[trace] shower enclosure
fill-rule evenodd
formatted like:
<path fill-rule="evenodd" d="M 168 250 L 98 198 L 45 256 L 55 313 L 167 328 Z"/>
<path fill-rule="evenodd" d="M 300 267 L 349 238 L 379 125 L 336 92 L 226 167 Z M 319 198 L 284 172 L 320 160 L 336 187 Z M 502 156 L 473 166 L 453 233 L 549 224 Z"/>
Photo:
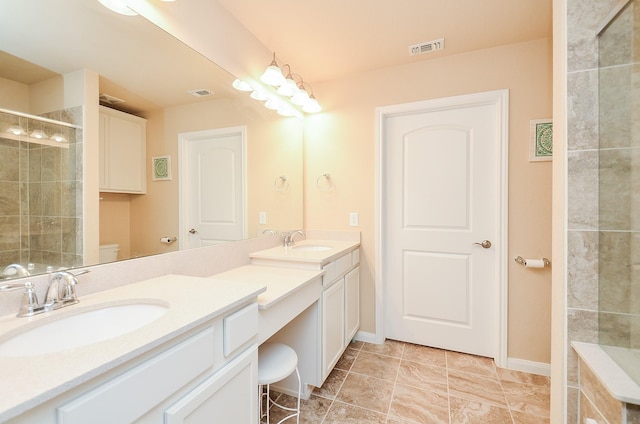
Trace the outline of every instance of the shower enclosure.
<path fill-rule="evenodd" d="M 4 268 L 11 264 L 19 264 L 30 273 L 42 273 L 50 269 L 55 270 L 79 265 L 83 263 L 82 227 L 82 132 L 79 125 L 82 121 L 82 107 L 48 113 L 44 116 L 36 116 L 4 109 L 0 110 L 0 280 L 18 276 L 16 267 Z"/>
<path fill-rule="evenodd" d="M 640 302 L 640 25 L 640 0 L 629 0 L 621 3 L 612 14 L 612 19 L 599 31 L 599 167 L 599 307 L 599 342 L 607 352 L 634 380 L 640 384 Z"/>

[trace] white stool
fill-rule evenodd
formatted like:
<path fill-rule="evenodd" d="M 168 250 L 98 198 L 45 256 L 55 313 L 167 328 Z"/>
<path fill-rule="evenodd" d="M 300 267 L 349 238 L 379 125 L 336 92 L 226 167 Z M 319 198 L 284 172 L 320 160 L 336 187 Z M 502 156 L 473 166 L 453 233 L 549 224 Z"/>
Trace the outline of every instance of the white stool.
<path fill-rule="evenodd" d="M 278 343 L 265 343 L 259 347 L 258 376 L 260 409 L 260 420 L 265 415 L 269 424 L 269 413 L 270 405 L 275 405 L 282 409 L 293 412 L 293 413 L 280 420 L 278 424 L 292 417 L 296 416 L 296 422 L 299 423 L 300 413 L 301 380 L 297 365 L 298 360 L 296 352 L 290 347 L 286 345 Z M 269 398 L 269 389 L 271 384 L 282 380 L 292 374 L 295 370 L 298 380 L 298 385 L 297 408 L 284 407 Z M 262 412 L 262 402 L 265 394 L 267 398 L 266 407 L 266 414 Z M 263 385 L 266 385 L 266 395 L 263 391 Z"/>

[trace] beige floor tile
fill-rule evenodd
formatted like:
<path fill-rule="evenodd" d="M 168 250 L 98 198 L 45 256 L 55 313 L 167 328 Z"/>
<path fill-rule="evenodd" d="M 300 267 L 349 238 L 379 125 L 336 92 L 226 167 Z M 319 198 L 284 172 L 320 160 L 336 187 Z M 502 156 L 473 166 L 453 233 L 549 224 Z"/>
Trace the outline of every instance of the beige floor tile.
<path fill-rule="evenodd" d="M 300 422 L 307 424 L 321 424 L 332 402 L 332 400 L 311 395 L 309 399 L 301 401 L 301 415 Z M 277 407 L 272 407 L 270 414 L 270 423 L 277 423 L 284 418 L 292 413 L 292 412 L 281 409 Z M 296 406 L 296 398 L 288 395 L 283 395 L 278 399 L 278 403 L 286 407 L 293 408 Z M 295 423 L 296 421 L 295 416 L 283 422 L 283 424 Z"/>
<path fill-rule="evenodd" d="M 527 414 L 512 410 L 511 412 L 514 420 L 514 424 L 550 424 L 549 418 L 545 418 L 538 416 Z"/>
<path fill-rule="evenodd" d="M 352 365 L 359 353 L 359 350 L 347 348 L 341 357 L 336 364 L 335 368 L 347 371 L 349 371 Z"/>
<path fill-rule="evenodd" d="M 550 387 L 550 378 L 546 376 L 528 373 L 496 367 L 496 371 L 500 380 L 510 381 L 523 383 L 530 384 L 542 387 Z"/>
<path fill-rule="evenodd" d="M 507 401 L 511 410 L 546 418 L 549 417 L 550 399 L 548 388 L 543 388 L 529 384 L 519 383 L 508 381 L 502 381 L 502 387 Z"/>
<path fill-rule="evenodd" d="M 361 408 L 350 404 L 334 401 L 331 406 L 325 418 L 324 423 L 329 424 L 382 424 L 386 424 L 386 413 L 382 413 Z"/>
<path fill-rule="evenodd" d="M 372 377 L 378 378 L 393 382 L 396 380 L 401 359 L 363 351 L 359 353 L 351 368 L 350 372 L 362 374 Z"/>
<path fill-rule="evenodd" d="M 400 365 L 396 382 L 401 384 L 418 387 L 424 389 L 438 392 L 448 396 L 447 372 L 445 368 L 431 366 L 425 363 L 402 360 Z"/>
<path fill-rule="evenodd" d="M 353 373 L 349 373 L 337 395 L 336 400 L 378 412 L 387 413 L 392 397 L 394 383 L 388 381 Z"/>
<path fill-rule="evenodd" d="M 421 389 L 414 387 L 397 384 L 394 391 L 389 414 L 392 417 L 416 423 L 435 423 L 449 424 L 449 409 L 447 396 L 436 392 Z"/>
<path fill-rule="evenodd" d="M 313 394 L 323 397 L 331 399 L 335 399 L 335 398 L 347 375 L 346 371 L 334 368 L 325 381 L 321 388 L 314 388 Z"/>
<path fill-rule="evenodd" d="M 406 344 L 404 349 L 402 359 L 418 362 L 425 363 L 433 366 L 446 367 L 446 351 L 441 349 L 434 348 L 412 344 Z"/>
<path fill-rule="evenodd" d="M 451 396 L 455 396 L 470 400 L 476 401 L 482 403 L 489 403 L 495 406 L 506 408 L 507 404 L 499 381 L 495 378 L 486 377 L 466 372 L 462 372 L 455 370 L 448 370 L 448 374 L 449 392 Z"/>
<path fill-rule="evenodd" d="M 370 352 L 393 357 L 401 358 L 404 349 L 405 343 L 388 339 L 384 341 L 384 343 L 380 345 L 368 343 L 364 343 L 361 350 L 364 352 Z"/>
<path fill-rule="evenodd" d="M 460 353 L 447 351 L 446 354 L 447 364 L 447 368 L 465 372 L 472 373 L 497 378 L 496 368 L 493 359 Z"/>
<path fill-rule="evenodd" d="M 512 418 L 508 409 L 499 407 L 492 405 L 455 397 L 451 396 L 450 401 L 451 424 L 512 424 Z"/>
<path fill-rule="evenodd" d="M 352 349 L 359 351 L 360 351 L 365 343 L 361 341 L 352 341 L 352 342 L 348 344 L 347 348 Z"/>

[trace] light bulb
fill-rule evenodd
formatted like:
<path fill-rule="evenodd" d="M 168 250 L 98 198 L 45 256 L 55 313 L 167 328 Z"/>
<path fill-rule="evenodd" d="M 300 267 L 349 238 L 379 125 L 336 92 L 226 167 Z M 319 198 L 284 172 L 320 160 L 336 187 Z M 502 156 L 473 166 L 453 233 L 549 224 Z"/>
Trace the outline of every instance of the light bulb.
<path fill-rule="evenodd" d="M 17 136 L 26 134 L 26 132 L 21 126 L 17 125 L 13 125 L 9 127 L 8 127 L 6 131 L 7 132 Z"/>
<path fill-rule="evenodd" d="M 313 95 L 311 95 L 308 101 L 303 104 L 302 110 L 307 113 L 316 113 L 321 111 L 322 109 L 318 102 Z"/>
<path fill-rule="evenodd" d="M 251 93 L 250 97 L 256 100 L 263 101 L 267 100 L 268 97 L 267 96 L 262 90 L 256 89 Z"/>
<path fill-rule="evenodd" d="M 120 14 L 130 16 L 134 16 L 138 13 L 128 7 L 126 0 L 98 0 L 102 5 L 115 12 Z"/>
<path fill-rule="evenodd" d="M 309 100 L 309 96 L 307 92 L 302 87 L 297 94 L 292 97 L 291 101 L 295 104 L 300 106 L 304 104 Z"/>
<path fill-rule="evenodd" d="M 275 63 L 275 59 L 271 65 L 267 67 L 267 68 L 261 77 L 261 80 L 266 83 L 273 86 L 279 86 L 285 81 L 285 77 L 283 76 L 282 72 L 279 67 Z"/>
<path fill-rule="evenodd" d="M 247 83 L 239 79 L 235 79 L 232 84 L 232 86 L 236 89 L 240 91 L 251 91 L 252 87 Z"/>
<path fill-rule="evenodd" d="M 31 132 L 30 137 L 38 139 L 43 139 L 47 138 L 47 136 L 45 132 L 42 130 L 38 129 Z"/>
<path fill-rule="evenodd" d="M 300 90 L 298 90 L 296 82 L 291 78 L 288 78 L 284 80 L 284 81 L 280 86 L 278 90 L 277 89 L 278 94 L 282 94 L 281 95 L 290 97 L 296 94 Z"/>
<path fill-rule="evenodd" d="M 278 99 L 274 97 L 270 97 L 265 103 L 265 107 L 272 110 L 277 110 L 279 109 L 281 105 L 281 101 Z"/>
<path fill-rule="evenodd" d="M 56 133 L 51 136 L 51 138 L 55 141 L 61 143 L 66 142 L 68 141 L 64 135 L 60 133 Z"/>

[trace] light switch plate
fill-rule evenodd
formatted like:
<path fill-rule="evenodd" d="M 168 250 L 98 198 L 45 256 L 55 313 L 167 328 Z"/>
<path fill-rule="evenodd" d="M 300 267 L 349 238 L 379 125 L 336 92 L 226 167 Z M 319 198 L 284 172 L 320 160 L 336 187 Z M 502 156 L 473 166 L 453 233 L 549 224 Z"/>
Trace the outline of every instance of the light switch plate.
<path fill-rule="evenodd" d="M 267 216 L 266 212 L 259 212 L 259 224 L 261 224 L 263 225 L 267 223 Z"/>
<path fill-rule="evenodd" d="M 357 227 L 359 224 L 359 214 L 356 212 L 352 212 L 351 214 L 350 212 L 349 222 L 350 226 L 355 227 Z"/>

